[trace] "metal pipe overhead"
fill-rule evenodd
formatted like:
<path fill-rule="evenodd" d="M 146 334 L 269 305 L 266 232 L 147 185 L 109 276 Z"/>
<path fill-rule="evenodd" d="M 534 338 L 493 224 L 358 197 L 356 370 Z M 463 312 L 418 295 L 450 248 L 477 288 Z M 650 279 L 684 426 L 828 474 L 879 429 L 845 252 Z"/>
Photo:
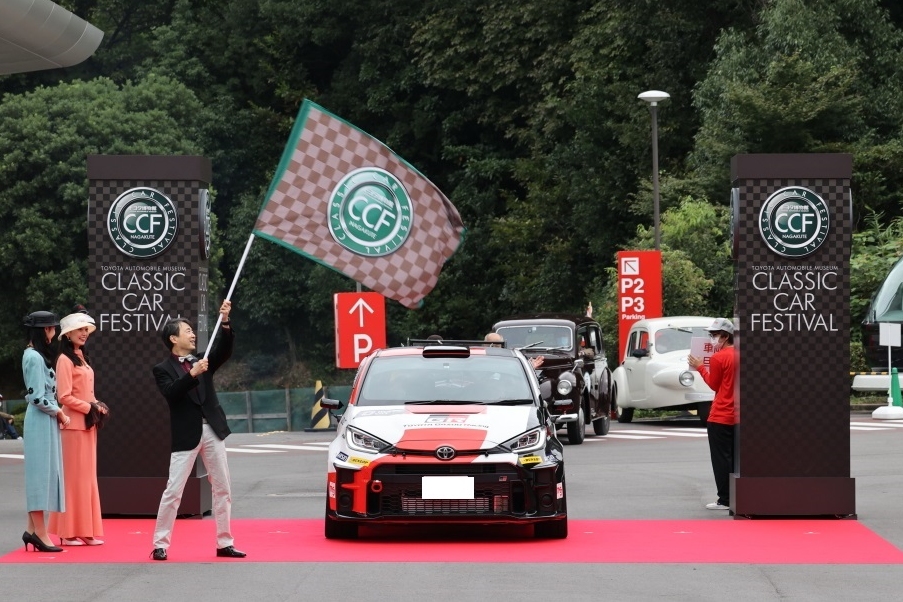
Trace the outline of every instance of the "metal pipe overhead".
<path fill-rule="evenodd" d="M 0 75 L 10 74 L 73 66 L 89 58 L 99 46 L 104 34 L 99 29 L 49 0 L 1 0 L 0 5 Z"/>

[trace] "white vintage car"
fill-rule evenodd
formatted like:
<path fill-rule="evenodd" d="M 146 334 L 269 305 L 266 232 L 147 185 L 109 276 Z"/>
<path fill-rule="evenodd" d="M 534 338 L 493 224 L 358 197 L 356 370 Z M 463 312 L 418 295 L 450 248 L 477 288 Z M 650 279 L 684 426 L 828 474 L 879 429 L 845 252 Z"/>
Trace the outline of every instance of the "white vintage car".
<path fill-rule="evenodd" d="M 631 327 L 625 346 L 622 363 L 613 371 L 612 406 L 616 408 L 617 420 L 622 423 L 632 422 L 635 409 L 696 410 L 699 419 L 705 424 L 714 394 L 695 370 L 689 368 L 687 361 L 691 346 L 691 339 L 696 337 L 708 340 L 709 334 L 706 329 L 713 323 L 714 318 L 698 316 L 679 316 L 639 320 Z"/>

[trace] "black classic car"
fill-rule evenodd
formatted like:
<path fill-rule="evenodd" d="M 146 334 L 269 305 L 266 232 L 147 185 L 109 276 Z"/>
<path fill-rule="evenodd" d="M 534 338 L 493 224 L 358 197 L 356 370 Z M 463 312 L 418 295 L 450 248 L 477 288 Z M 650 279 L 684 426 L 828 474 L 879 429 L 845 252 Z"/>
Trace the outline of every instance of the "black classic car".
<path fill-rule="evenodd" d="M 580 444 L 584 440 L 586 423 L 591 422 L 596 435 L 605 435 L 609 432 L 611 416 L 611 372 L 608 365 L 599 324 L 590 317 L 556 313 L 545 313 L 516 316 L 497 322 L 492 329 L 503 337 L 506 347 L 519 350 L 530 359 L 542 356 L 542 364 L 536 369 L 542 392 L 556 427 L 567 429 L 569 444 Z"/>

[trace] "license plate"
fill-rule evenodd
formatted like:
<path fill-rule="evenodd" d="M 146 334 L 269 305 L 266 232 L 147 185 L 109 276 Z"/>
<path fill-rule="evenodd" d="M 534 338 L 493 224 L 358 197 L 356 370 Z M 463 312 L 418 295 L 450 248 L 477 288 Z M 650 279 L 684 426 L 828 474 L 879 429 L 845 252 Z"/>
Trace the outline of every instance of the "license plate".
<path fill-rule="evenodd" d="M 466 476 L 422 476 L 422 499 L 474 499 L 474 478 Z"/>

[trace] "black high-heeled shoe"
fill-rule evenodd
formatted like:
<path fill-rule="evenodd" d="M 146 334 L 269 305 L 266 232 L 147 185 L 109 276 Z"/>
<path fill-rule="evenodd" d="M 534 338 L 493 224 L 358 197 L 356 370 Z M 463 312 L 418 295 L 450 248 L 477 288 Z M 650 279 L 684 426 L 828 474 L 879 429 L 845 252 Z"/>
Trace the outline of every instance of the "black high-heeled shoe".
<path fill-rule="evenodd" d="M 38 537 L 33 533 L 30 534 L 26 532 L 23 535 L 23 540 L 25 543 L 25 549 L 28 550 L 28 544 L 30 543 L 33 547 L 35 551 L 48 552 L 61 552 L 64 550 L 60 547 L 46 544 Z"/>

